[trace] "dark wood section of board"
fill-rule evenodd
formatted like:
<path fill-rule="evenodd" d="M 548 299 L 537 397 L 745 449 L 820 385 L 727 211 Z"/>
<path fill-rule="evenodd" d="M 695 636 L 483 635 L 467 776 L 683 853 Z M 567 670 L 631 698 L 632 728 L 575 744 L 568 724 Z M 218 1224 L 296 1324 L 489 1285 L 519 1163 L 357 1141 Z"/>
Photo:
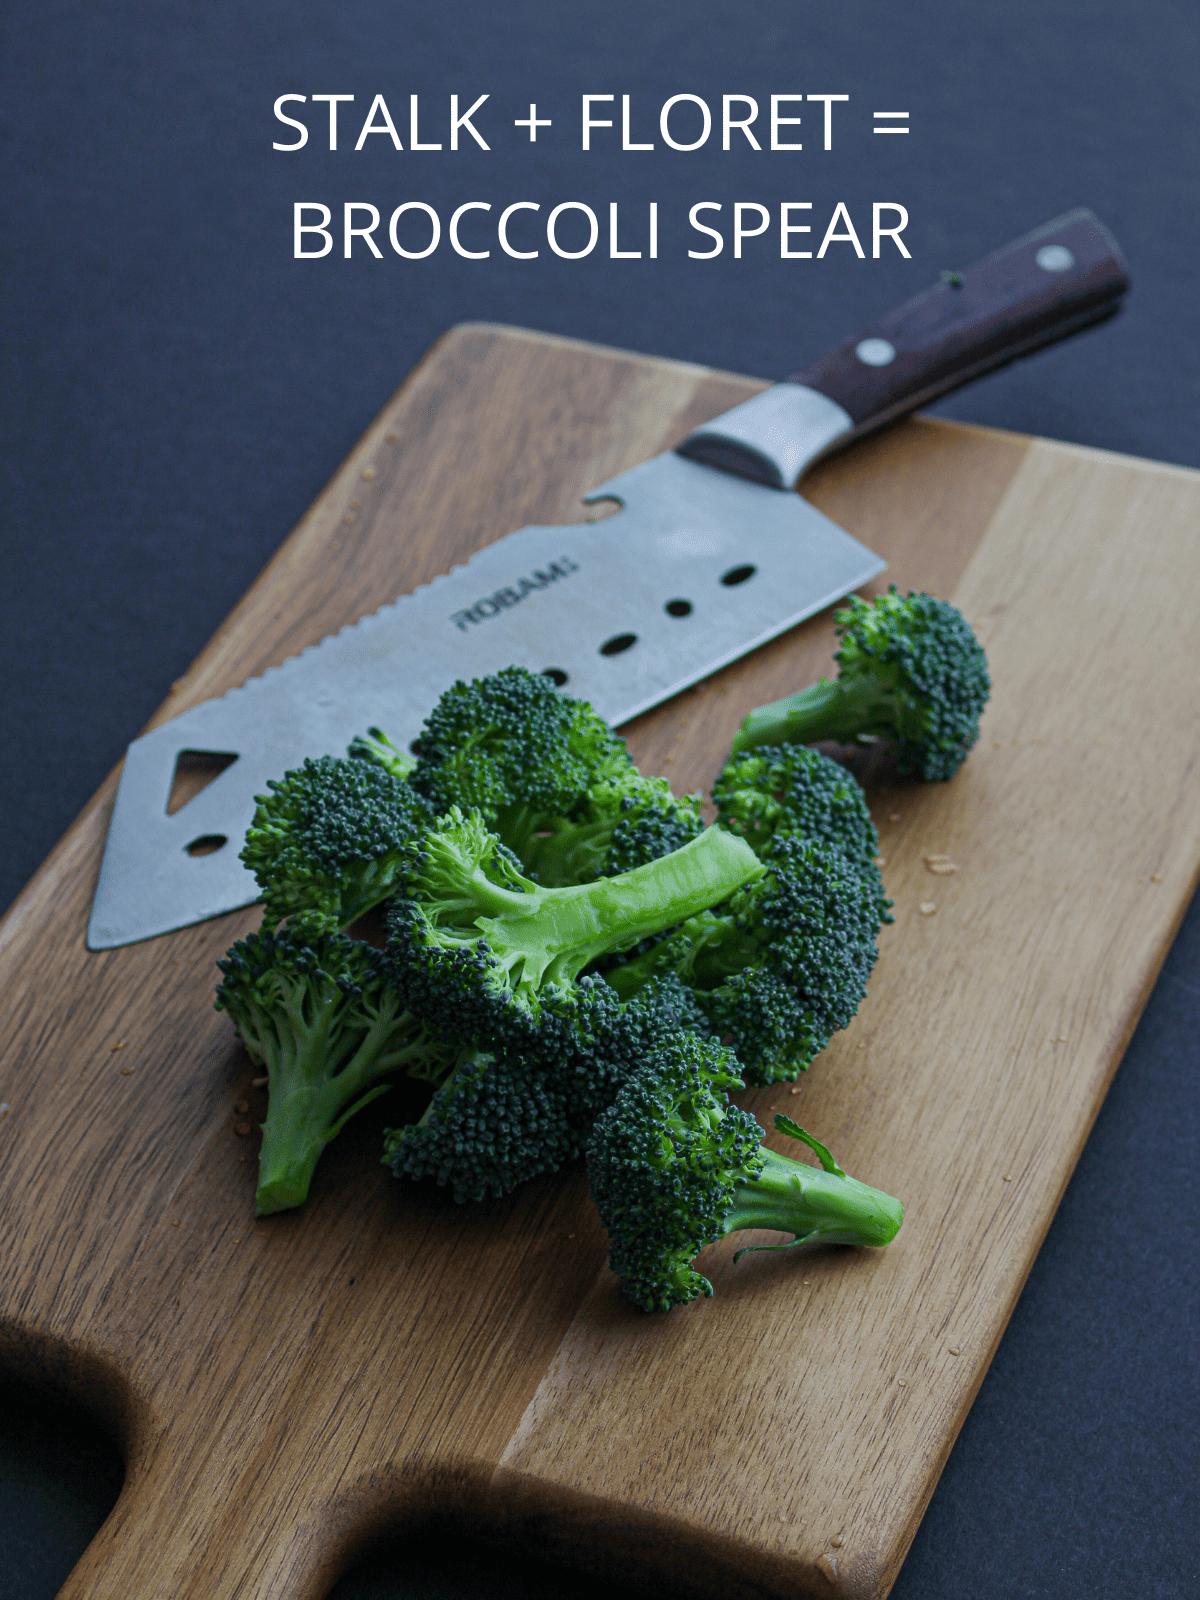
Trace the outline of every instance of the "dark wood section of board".
<path fill-rule="evenodd" d="M 846 1166 L 906 1198 L 909 1220 L 889 1252 L 708 1258 L 717 1298 L 659 1320 L 633 1312 L 618 1298 L 579 1173 L 537 1183 L 492 1209 L 455 1208 L 436 1192 L 397 1186 L 378 1165 L 379 1126 L 404 1114 L 404 1094 L 361 1118 L 328 1154 L 305 1212 L 255 1223 L 251 1198 L 260 1090 L 211 997 L 216 956 L 256 920 L 251 910 L 130 948 L 89 955 L 82 942 L 113 786 L 98 793 L 1 925 L 0 1207 L 3 1359 L 98 1406 L 121 1434 L 129 1465 L 124 1493 L 63 1592 L 77 1600 L 304 1600 L 322 1595 L 357 1544 L 383 1525 L 447 1516 L 611 1571 L 669 1578 L 670 1593 L 881 1596 L 887 1590 L 990 1357 L 1194 882 L 1198 849 L 1188 677 L 1144 656 L 1146 637 L 1189 639 L 1198 475 L 981 430 L 914 421 L 820 467 L 804 491 L 890 561 L 889 578 L 955 596 L 981 629 L 998 683 L 978 752 L 953 784 L 918 788 L 865 768 L 896 913 L 864 1011 L 800 1084 L 751 1097 L 761 1115 L 783 1108 L 819 1131 Z M 163 718 L 261 670 L 524 522 L 571 520 L 583 492 L 756 390 L 745 380 L 505 329 L 467 325 L 446 337 L 406 383 L 162 709 Z M 637 758 L 687 789 L 710 781 L 743 710 L 809 680 L 826 667 L 833 639 L 825 615 L 640 720 L 628 731 Z M 1150 739 L 1162 757 L 1154 786 L 1135 785 L 1125 750 Z"/>

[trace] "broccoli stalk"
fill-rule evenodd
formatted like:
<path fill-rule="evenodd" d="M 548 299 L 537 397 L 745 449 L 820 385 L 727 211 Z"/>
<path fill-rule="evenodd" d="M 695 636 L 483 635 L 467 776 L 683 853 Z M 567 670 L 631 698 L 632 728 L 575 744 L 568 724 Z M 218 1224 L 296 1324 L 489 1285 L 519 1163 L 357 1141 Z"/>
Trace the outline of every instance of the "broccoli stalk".
<path fill-rule="evenodd" d="M 763 1146 L 760 1152 L 764 1164 L 755 1176 L 737 1183 L 723 1233 L 760 1228 L 794 1235 L 784 1246 L 743 1246 L 734 1259 L 751 1250 L 787 1248 L 807 1242 L 882 1247 L 890 1243 L 901 1225 L 904 1209 L 897 1199 L 846 1174 L 821 1142 L 785 1114 L 775 1114 L 774 1123 L 776 1130 L 807 1145 L 818 1156 L 818 1169 Z"/>
<path fill-rule="evenodd" d="M 902 597 L 894 587 L 868 604 L 854 595 L 836 617 L 840 645 L 835 657 L 840 672 L 835 680 L 823 678 L 807 689 L 754 710 L 745 718 L 733 741 L 734 754 L 759 746 L 828 741 L 851 743 L 876 736 L 895 741 L 901 771 L 932 781 L 948 779 L 957 771 L 978 737 L 980 717 L 990 692 L 986 657 L 967 621 L 956 608 L 927 594 L 914 592 Z"/>
<path fill-rule="evenodd" d="M 617 876 L 564 887 L 544 888 L 526 880 L 518 887 L 499 884 L 482 871 L 472 874 L 474 924 L 488 945 L 527 991 L 572 981 L 588 966 L 614 949 L 625 948 L 686 920 L 762 873 L 747 846 L 723 830 L 710 829 L 680 849 Z"/>
<path fill-rule="evenodd" d="M 808 1145 L 819 1156 L 819 1169 L 763 1147 L 763 1130 L 754 1117 L 729 1103 L 727 1091 L 743 1087 L 735 1055 L 717 1043 L 680 1032 L 629 1080 L 597 1123 L 588 1148 L 588 1167 L 592 1193 L 610 1238 L 610 1262 L 630 1299 L 647 1311 L 667 1310 L 713 1292 L 711 1282 L 692 1265 L 695 1257 L 709 1244 L 739 1230 L 762 1229 L 793 1235 L 788 1244 L 744 1246 L 735 1259 L 749 1249 L 777 1249 L 811 1242 L 886 1247 L 901 1226 L 904 1210 L 899 1200 L 846 1175 L 819 1141 L 785 1116 L 775 1118 L 778 1130 Z"/>
<path fill-rule="evenodd" d="M 896 686 L 889 678 L 872 676 L 821 678 L 807 689 L 753 709 L 742 722 L 734 741 L 735 753 L 764 745 L 809 744 L 825 741 L 851 744 L 863 737 L 888 732 L 896 700 Z"/>
<path fill-rule="evenodd" d="M 526 877 L 517 859 L 476 813 L 453 808 L 410 843 L 390 916 L 390 949 L 402 984 L 433 1029 L 446 1037 L 464 1036 L 486 1048 L 512 1039 L 515 1024 L 526 1043 L 541 1032 L 544 1010 L 561 1016 L 580 1002 L 579 975 L 597 959 L 678 925 L 763 875 L 763 868 L 746 842 L 723 829 L 711 828 L 678 850 L 619 875 L 565 887 L 542 887 Z"/>
<path fill-rule="evenodd" d="M 454 1058 L 449 1050 L 434 1045 L 387 981 L 379 951 L 335 933 L 311 945 L 286 932 L 256 934 L 235 944 L 219 964 L 223 975 L 217 994 L 216 1007 L 229 1013 L 250 1056 L 268 1075 L 268 1112 L 263 1124 L 255 1210 L 261 1216 L 303 1205 L 321 1153 L 354 1115 L 387 1090 L 392 1075 L 418 1066 L 426 1076 L 439 1064 L 443 1075 Z"/>

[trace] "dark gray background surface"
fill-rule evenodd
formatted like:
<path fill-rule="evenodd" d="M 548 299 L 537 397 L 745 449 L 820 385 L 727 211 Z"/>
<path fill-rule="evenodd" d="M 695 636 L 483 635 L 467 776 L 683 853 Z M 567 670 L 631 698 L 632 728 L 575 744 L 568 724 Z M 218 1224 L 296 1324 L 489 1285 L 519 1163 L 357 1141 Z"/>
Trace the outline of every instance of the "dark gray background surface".
<path fill-rule="evenodd" d="M 1126 246 L 1136 292 L 1116 323 L 983 382 L 939 407 L 945 414 L 1200 466 L 1199 145 L 1193 100 L 1200 36 L 1195 0 L 821 0 L 817 3 L 391 4 L 382 0 L 63 4 L 8 6 L 2 55 L 5 488 L 0 534 L 0 727 L 4 750 L 0 905 L 16 892 L 422 351 L 456 320 L 495 319 L 775 377 L 934 277 L 1075 204 L 1092 204 Z M 1197 1580 L 1195 1079 L 1200 917 L 1190 915 L 894 1592 L 898 1597 L 1183 1596 Z M 660 262 L 291 261 L 290 202 L 426 198 L 445 210 L 467 199 L 663 203 Z M 11 1392 L 0 1398 L 0 1597 L 50 1596 L 117 1491 L 120 1467 L 110 1450 L 40 1400 Z M 850 92 L 854 109 L 832 154 L 580 154 L 568 131 L 581 92 L 631 92 L 645 117 L 671 92 Z M 532 147 L 509 125 L 490 155 L 395 155 L 378 140 L 364 154 L 272 154 L 272 99 L 283 91 L 491 96 L 510 122 L 533 100 L 559 123 Z M 759 249 L 742 262 L 687 262 L 672 218 L 700 198 L 814 201 L 899 199 L 910 207 L 912 261 L 785 263 Z M 337 1597 L 557 1595 L 565 1580 L 473 1552 L 456 1538 L 454 1553 L 409 1543 L 342 1584 Z M 872 138 L 867 112 L 909 109 L 908 138 Z M 1171 640 L 1147 640 L 1147 669 L 1182 670 Z"/>

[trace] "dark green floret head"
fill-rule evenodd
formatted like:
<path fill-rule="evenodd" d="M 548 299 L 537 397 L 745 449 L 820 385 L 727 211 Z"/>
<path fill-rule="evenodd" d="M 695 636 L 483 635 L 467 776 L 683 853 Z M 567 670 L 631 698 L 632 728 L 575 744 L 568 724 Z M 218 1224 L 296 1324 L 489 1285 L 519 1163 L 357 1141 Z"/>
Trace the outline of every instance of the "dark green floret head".
<path fill-rule="evenodd" d="M 478 1052 L 466 1058 L 436 1092 L 419 1122 L 386 1132 L 384 1161 L 397 1178 L 431 1182 L 449 1190 L 457 1202 L 475 1202 L 503 1197 L 524 1182 L 563 1166 L 578 1151 L 567 1122 L 567 1099 L 553 1078 L 519 1055 Z"/>
<path fill-rule="evenodd" d="M 596 1124 L 587 1152 L 591 1190 L 610 1239 L 610 1263 L 629 1298 L 646 1311 L 663 1311 L 713 1293 L 711 1282 L 693 1264 L 705 1247 L 730 1233 L 750 1228 L 791 1233 L 793 1244 L 817 1242 L 886 1246 L 900 1226 L 904 1210 L 897 1200 L 846 1175 L 822 1144 L 786 1118 L 777 1119 L 778 1129 L 814 1149 L 821 1163 L 818 1169 L 763 1147 L 763 1130 L 753 1116 L 729 1103 L 728 1092 L 743 1087 L 735 1055 L 714 1041 L 678 1033 L 630 1080 Z"/>
<path fill-rule="evenodd" d="M 850 860 L 839 850 L 786 836 L 778 838 L 765 862 L 766 874 L 732 895 L 726 903 L 694 917 L 654 946 L 608 971 L 608 980 L 624 999 L 636 994 L 647 979 L 672 971 L 690 988 L 712 1034 L 733 1047 L 750 1082 L 759 1084 L 793 1080 L 856 1014 L 877 956 L 879 927 L 888 907 L 876 867 Z"/>
<path fill-rule="evenodd" d="M 556 1170 L 583 1154 L 595 1120 L 611 1103 L 621 1086 L 683 1026 L 702 1025 L 687 990 L 672 978 L 649 984 L 629 1005 L 622 1005 L 607 984 L 585 977 L 570 1010 L 559 1017 L 557 1030 L 543 1032 L 537 1049 L 476 1051 L 464 1057 L 451 1076 L 440 1085 L 420 1122 L 388 1132 L 384 1159 L 397 1177 L 435 1183 L 450 1190 L 457 1201 L 498 1199 L 532 1178 Z"/>
<path fill-rule="evenodd" d="M 985 653 L 965 617 L 950 603 L 919 591 L 901 597 L 894 586 L 870 603 L 853 596 L 838 617 L 840 677 L 848 683 L 878 683 L 887 697 L 880 712 L 881 732 L 896 738 L 900 768 L 927 780 L 946 780 L 955 774 L 978 738 L 979 722 L 991 689 Z"/>
<path fill-rule="evenodd" d="M 591 1192 L 609 1236 L 611 1269 L 621 1278 L 626 1294 L 646 1311 L 667 1309 L 713 1293 L 711 1282 L 692 1266 L 695 1256 L 724 1233 L 739 1180 L 753 1178 L 762 1168 L 762 1129 L 751 1115 L 727 1104 L 725 1090 L 743 1087 L 733 1054 L 712 1041 L 683 1033 L 629 1082 L 598 1121 L 589 1144 L 588 1167 Z"/>
<path fill-rule="evenodd" d="M 734 739 L 735 752 L 766 744 L 830 740 L 845 743 L 874 738 L 894 740 L 900 770 L 933 781 L 949 779 L 957 771 L 978 738 L 980 717 L 991 692 L 986 657 L 967 620 L 950 603 L 917 591 L 901 596 L 894 586 L 868 603 L 855 596 L 836 614 L 840 645 L 835 657 L 839 670 L 836 680 L 823 679 L 806 690 L 749 713 Z"/>
<path fill-rule="evenodd" d="M 873 861 L 878 851 L 878 836 L 861 786 L 846 767 L 806 745 L 763 746 L 731 756 L 714 784 L 712 793 L 720 824 L 742 835 L 761 856 L 767 853 L 777 837 L 792 835 L 839 848 L 852 860 Z"/>
<path fill-rule="evenodd" d="M 593 785 L 632 766 L 623 742 L 589 704 L 561 693 L 546 676 L 517 666 L 468 682 L 458 681 L 442 695 L 418 737 L 419 761 L 411 781 L 439 814 L 454 805 L 476 809 L 524 857 L 524 846 L 548 817 L 568 814 Z"/>
<path fill-rule="evenodd" d="M 300 767 L 268 783 L 268 792 L 258 798 L 240 857 L 255 877 L 264 898 L 264 925 L 271 927 L 288 918 L 300 919 L 310 931 L 342 929 L 383 900 L 391 890 L 402 849 L 429 817 L 427 805 L 410 786 L 376 764 L 363 760 L 325 756 L 306 760 Z"/>

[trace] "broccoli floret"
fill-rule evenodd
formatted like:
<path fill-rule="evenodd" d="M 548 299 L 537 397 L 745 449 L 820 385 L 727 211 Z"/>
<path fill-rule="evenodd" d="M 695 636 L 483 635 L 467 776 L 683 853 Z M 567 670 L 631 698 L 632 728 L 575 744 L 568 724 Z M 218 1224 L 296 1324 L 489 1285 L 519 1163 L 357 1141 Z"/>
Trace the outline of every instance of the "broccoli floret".
<path fill-rule="evenodd" d="M 727 1091 L 743 1087 L 734 1054 L 712 1041 L 681 1033 L 627 1083 L 598 1121 L 588 1147 L 590 1188 L 610 1239 L 610 1263 L 629 1298 L 646 1311 L 663 1311 L 713 1292 L 711 1282 L 693 1267 L 694 1258 L 709 1244 L 739 1229 L 763 1229 L 792 1234 L 791 1245 L 819 1242 L 883 1247 L 891 1241 L 901 1225 L 904 1209 L 898 1200 L 845 1174 L 822 1144 L 785 1116 L 776 1117 L 776 1128 L 812 1148 L 821 1162 L 819 1169 L 764 1147 L 762 1128 L 752 1115 L 728 1103 Z"/>
<path fill-rule="evenodd" d="M 476 1052 L 466 1057 L 437 1090 L 419 1122 L 387 1131 L 384 1160 L 398 1179 L 430 1180 L 450 1189 L 458 1202 L 500 1198 L 531 1178 L 556 1170 L 582 1155 L 596 1118 L 612 1101 L 622 1084 L 683 1027 L 704 1025 L 689 992 L 676 978 L 652 981 L 629 1005 L 622 1005 L 607 984 L 594 983 L 587 1011 L 587 1029 L 578 1031 L 574 1050 L 551 1061 L 527 1052 Z"/>
<path fill-rule="evenodd" d="M 980 718 L 990 692 L 986 657 L 969 624 L 955 607 L 928 594 L 913 592 L 901 597 L 894 586 L 868 604 L 855 596 L 836 617 L 841 644 L 834 657 L 840 669 L 836 680 L 822 679 L 804 691 L 750 712 L 733 740 L 735 753 L 758 746 L 829 740 L 846 743 L 877 736 L 895 741 L 900 770 L 929 781 L 953 777 L 977 739 Z"/>
<path fill-rule="evenodd" d="M 358 735 L 351 742 L 347 754 L 352 758 L 365 760 L 383 768 L 397 779 L 407 779 L 416 765 L 415 757 L 399 749 L 379 727 L 370 727 L 365 735 Z"/>
<path fill-rule="evenodd" d="M 633 765 L 623 742 L 587 702 L 561 694 L 547 677 L 517 666 L 470 682 L 457 682 L 441 696 L 418 737 L 419 760 L 411 781 L 439 815 L 455 805 L 475 810 L 523 860 L 536 834 L 557 817 L 568 817 L 597 784 L 629 772 Z"/>
<path fill-rule="evenodd" d="M 633 996 L 651 976 L 672 972 L 688 985 L 714 1036 L 733 1046 L 751 1083 L 793 1080 L 856 1014 L 877 956 L 877 935 L 888 905 L 874 864 L 850 861 L 841 851 L 792 836 L 778 837 L 767 858 L 765 875 L 736 892 L 726 904 L 696 915 L 657 944 L 607 971 L 607 980 L 624 999 Z"/>
<path fill-rule="evenodd" d="M 268 783 L 268 793 L 260 797 L 240 856 L 262 889 L 265 904 L 264 925 L 271 927 L 290 917 L 299 920 L 311 932 L 344 928 L 385 899 L 391 890 L 403 847 L 430 817 L 426 803 L 410 786 L 369 760 L 327 757 L 306 760 L 300 767 Z"/>
<path fill-rule="evenodd" d="M 794 833 L 813 842 L 839 847 L 851 860 L 873 862 L 878 852 L 878 837 L 861 786 L 845 767 L 806 745 L 768 746 L 732 756 L 714 783 L 712 793 L 720 824 L 742 835 L 761 856 L 768 853 L 776 837 Z"/>
<path fill-rule="evenodd" d="M 605 988 L 602 978 L 580 976 L 596 960 L 669 928 L 726 899 L 764 871 L 748 844 L 722 829 L 710 828 L 679 850 L 620 875 L 569 887 L 541 887 L 525 875 L 515 855 L 488 829 L 479 813 L 452 808 L 407 846 L 389 913 L 389 949 L 400 986 L 436 1033 L 488 1050 L 521 1049 L 557 1058 L 574 1051 L 589 1032 L 596 994 Z"/>
<path fill-rule="evenodd" d="M 367 944 L 333 932 L 310 942 L 288 930 L 259 932 L 234 944 L 219 965 L 223 976 L 216 995 L 216 1007 L 229 1013 L 250 1056 L 268 1075 L 268 1111 L 262 1130 L 256 1205 L 259 1216 L 303 1205 L 321 1152 L 354 1114 L 386 1091 L 390 1075 L 418 1066 L 425 1077 L 450 1071 L 455 1062 L 454 1050 L 433 1040 L 390 984 L 382 954 Z"/>
<path fill-rule="evenodd" d="M 523 1055 L 477 1052 L 466 1057 L 455 1072 L 435 1092 L 423 1116 L 415 1123 L 386 1131 L 384 1161 L 398 1179 L 429 1180 L 451 1190 L 454 1200 L 464 1202 L 502 1197 L 523 1182 L 562 1166 L 573 1154 L 565 1099 L 552 1078 Z"/>
<path fill-rule="evenodd" d="M 699 795 L 676 796 L 664 778 L 644 776 L 632 768 L 595 784 L 567 816 L 548 819 L 527 845 L 522 859 L 529 875 L 545 886 L 568 886 L 622 873 L 679 849 L 704 831 Z"/>

